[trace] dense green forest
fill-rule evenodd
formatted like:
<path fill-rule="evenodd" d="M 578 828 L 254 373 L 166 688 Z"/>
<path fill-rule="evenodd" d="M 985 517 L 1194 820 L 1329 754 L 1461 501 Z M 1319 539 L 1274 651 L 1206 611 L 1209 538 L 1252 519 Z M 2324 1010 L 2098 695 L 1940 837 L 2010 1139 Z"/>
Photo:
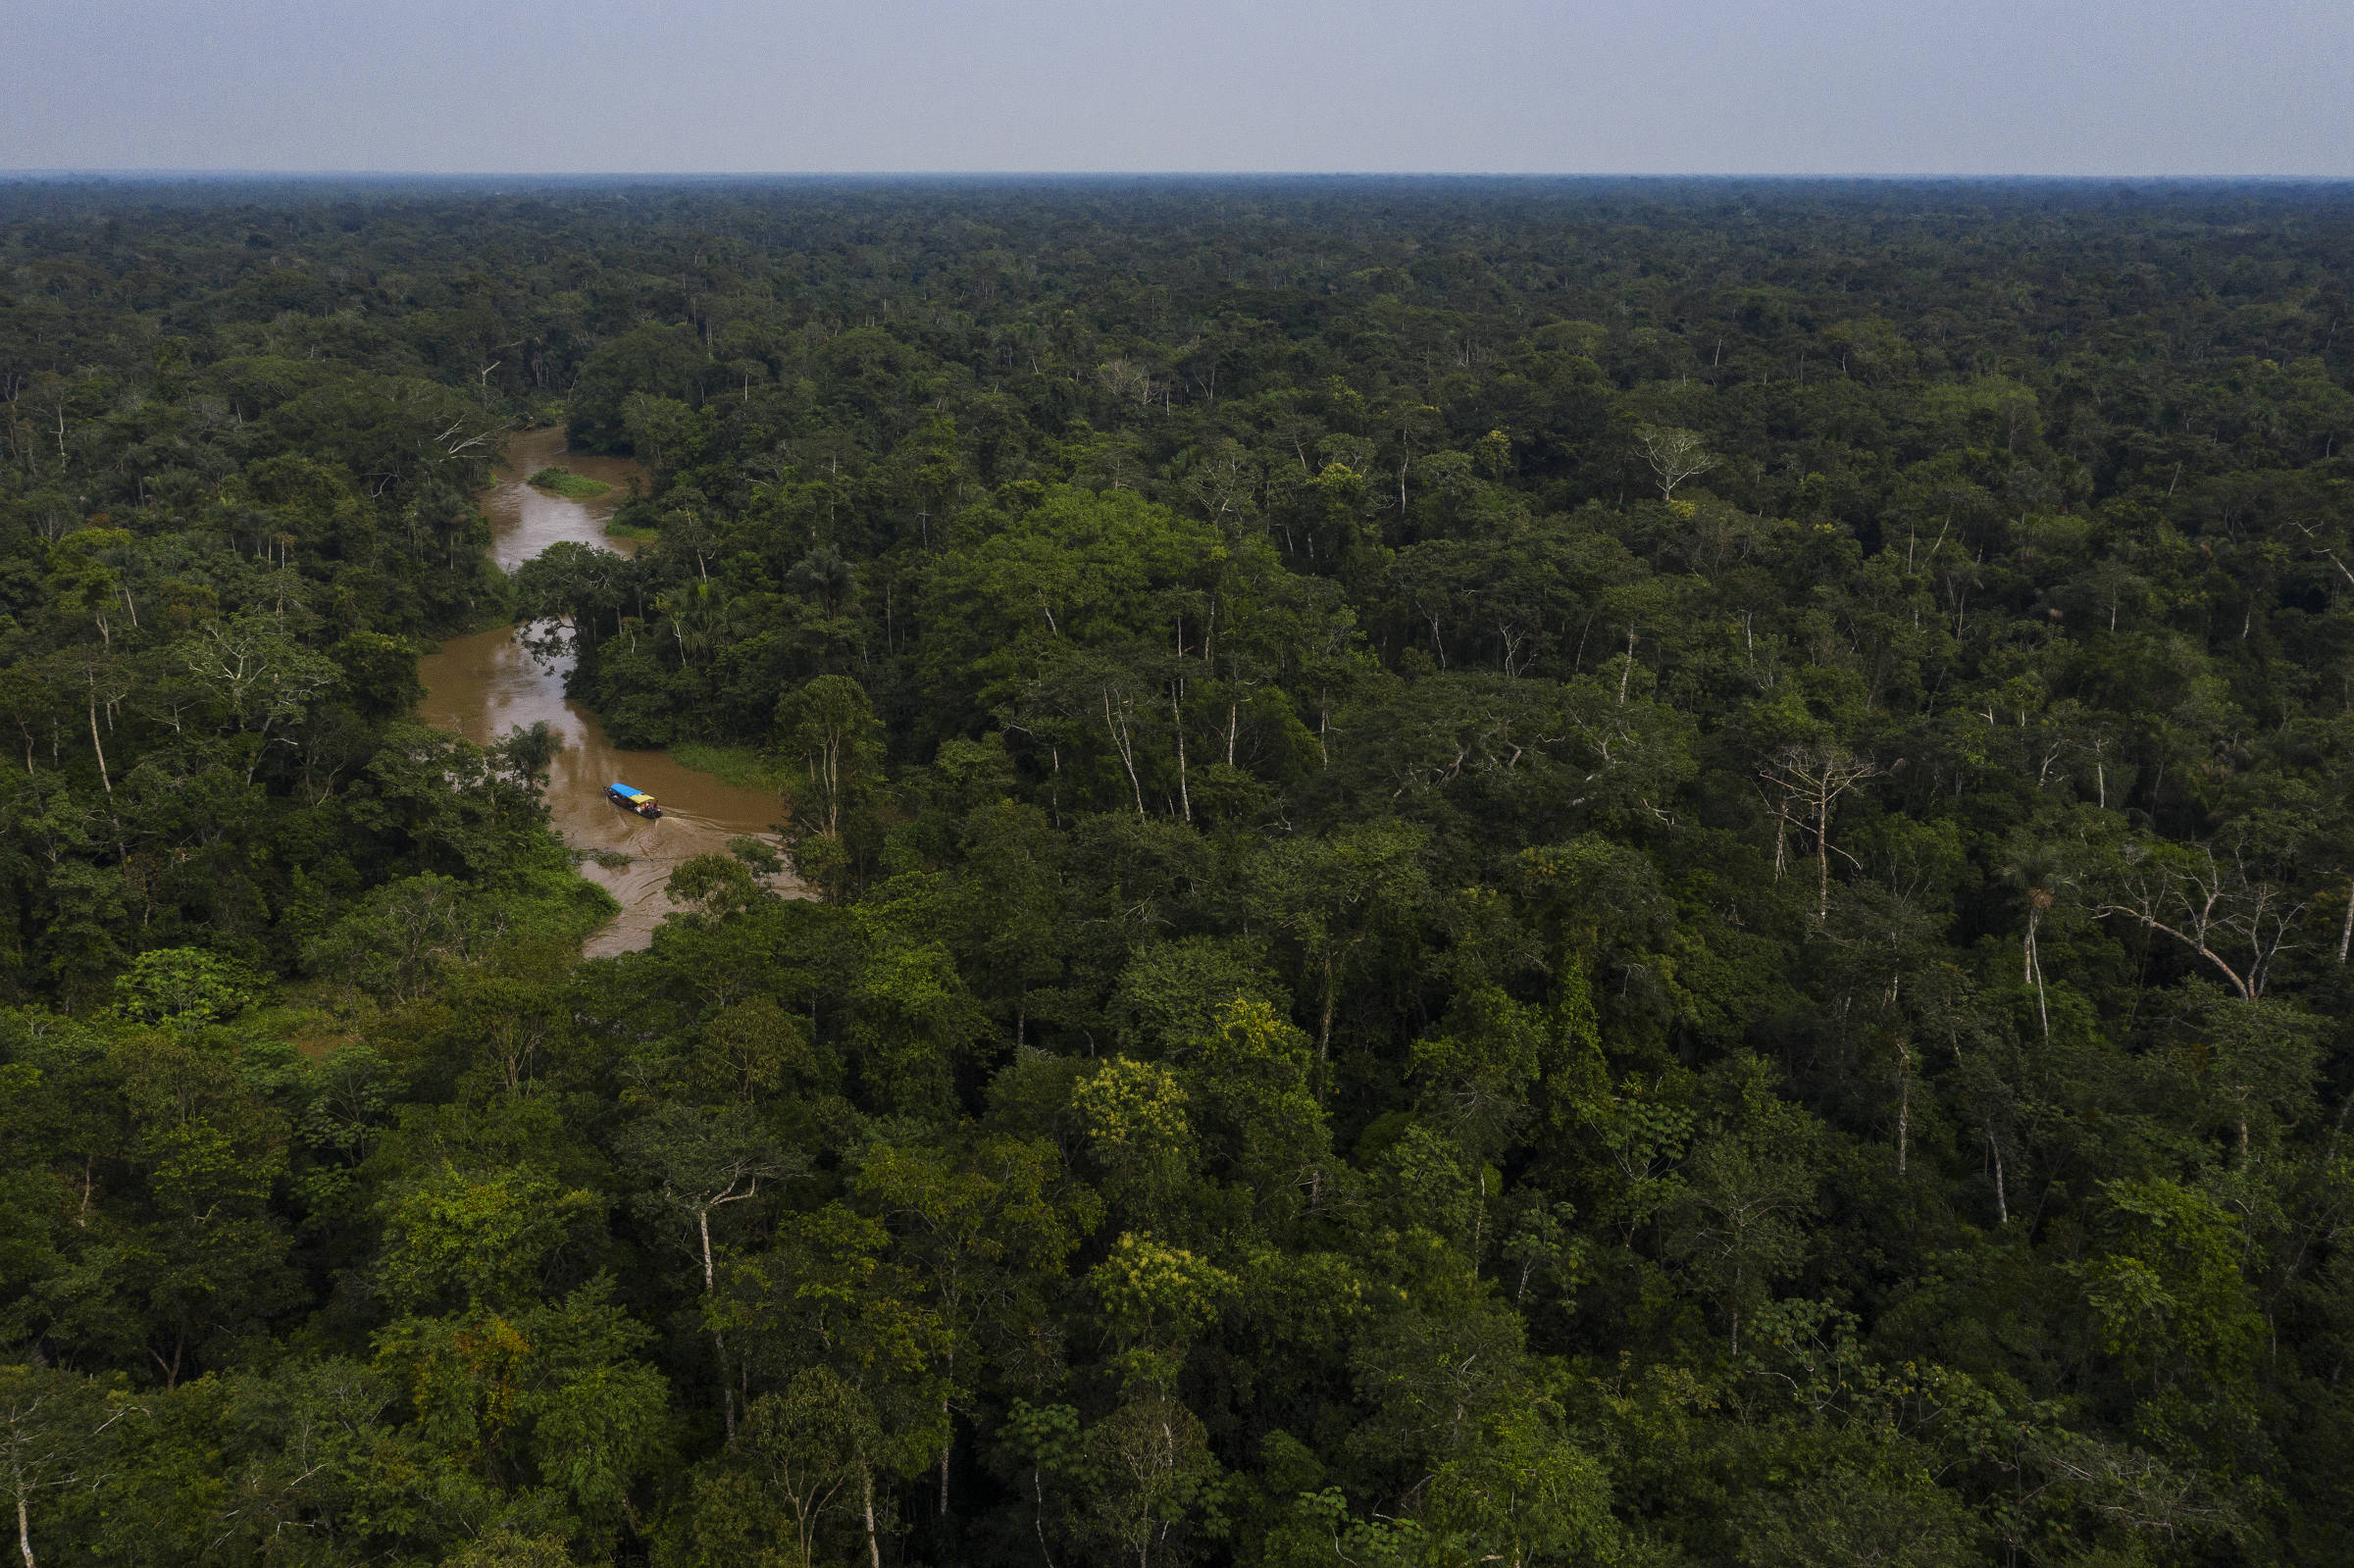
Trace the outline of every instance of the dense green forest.
<path fill-rule="evenodd" d="M 2299 186 L 1308 180 L 486 185 L 21 183 L 0 188 L 0 1461 L 26 1564 L 895 1565 L 2259 1565 L 2354 1560 L 2354 189 Z M 580 960 L 608 905 L 547 828 L 545 753 L 526 734 L 486 750 L 413 722 L 421 648 L 526 618 L 620 741 L 753 748 L 788 784 L 777 810 L 802 897 L 774 893 L 764 844 L 688 862 L 650 951 Z M 562 544 L 505 579 L 475 502 L 504 430 L 554 422 L 651 474 L 618 521 L 650 541 L 634 558 Z"/>

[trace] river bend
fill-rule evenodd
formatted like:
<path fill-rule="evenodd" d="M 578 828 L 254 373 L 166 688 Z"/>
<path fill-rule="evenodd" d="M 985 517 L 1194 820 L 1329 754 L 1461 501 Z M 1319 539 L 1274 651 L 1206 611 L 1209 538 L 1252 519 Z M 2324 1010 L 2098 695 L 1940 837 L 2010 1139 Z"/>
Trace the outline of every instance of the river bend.
<path fill-rule="evenodd" d="M 424 721 L 486 745 L 513 728 L 544 720 L 564 739 L 545 792 L 554 828 L 575 850 L 602 850 L 629 857 L 627 865 L 581 864 L 582 874 L 605 887 L 622 905 L 621 913 L 587 941 L 584 952 L 592 958 L 644 947 L 671 905 L 662 888 L 675 866 L 691 856 L 724 850 L 731 836 L 753 835 L 775 842 L 781 804 L 776 794 L 735 786 L 681 766 L 659 751 L 622 751 L 611 744 L 591 712 L 563 693 L 569 660 L 543 665 L 524 649 L 515 627 L 451 638 L 419 663 L 426 694 L 417 711 Z M 493 558 L 508 572 L 562 539 L 632 554 L 634 542 L 604 535 L 603 526 L 640 476 L 634 463 L 566 450 L 562 430 L 534 430 L 509 438 L 493 484 L 479 499 L 493 531 Z M 605 495 L 584 501 L 547 493 L 524 482 L 542 467 L 558 465 L 614 486 Z M 645 820 L 609 804 L 602 790 L 618 780 L 656 796 L 666 813 L 659 820 Z"/>

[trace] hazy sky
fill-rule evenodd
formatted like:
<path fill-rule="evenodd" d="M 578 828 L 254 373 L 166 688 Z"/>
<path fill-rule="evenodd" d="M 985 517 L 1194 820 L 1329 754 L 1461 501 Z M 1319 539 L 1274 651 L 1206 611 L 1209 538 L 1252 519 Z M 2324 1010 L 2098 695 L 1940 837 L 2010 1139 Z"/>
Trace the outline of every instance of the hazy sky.
<path fill-rule="evenodd" d="M 2354 177 L 2354 0 L 0 0 L 0 169 L 201 169 L 445 172 L 1311 171 L 2288 175 Z"/>

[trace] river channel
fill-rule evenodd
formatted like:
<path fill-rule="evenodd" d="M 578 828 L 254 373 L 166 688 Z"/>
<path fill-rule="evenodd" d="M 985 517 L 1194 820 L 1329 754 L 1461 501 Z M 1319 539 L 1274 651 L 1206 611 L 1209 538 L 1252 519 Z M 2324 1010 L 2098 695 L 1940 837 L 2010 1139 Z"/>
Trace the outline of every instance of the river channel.
<path fill-rule="evenodd" d="M 486 745 L 516 727 L 544 720 L 563 737 L 546 795 L 554 826 L 568 846 L 628 856 L 620 867 L 584 860 L 580 871 L 614 894 L 622 912 L 587 941 L 584 953 L 593 958 L 644 947 L 670 905 L 663 889 L 671 871 L 685 858 L 724 850 L 730 837 L 752 835 L 774 842 L 781 802 L 767 791 L 738 787 L 674 763 L 663 751 L 622 751 L 611 744 L 593 715 L 563 692 L 569 659 L 545 665 L 525 650 L 513 627 L 449 639 L 419 663 L 426 694 L 417 712 L 428 723 Z M 562 430 L 534 430 L 509 438 L 493 484 L 478 498 L 492 528 L 494 559 L 508 572 L 561 539 L 633 554 L 635 542 L 606 536 L 602 528 L 640 476 L 631 462 L 567 451 Z M 583 501 L 544 492 L 524 481 L 542 467 L 560 466 L 614 486 L 605 495 Z M 646 820 L 611 805 L 602 791 L 610 782 L 624 782 L 658 798 L 665 815 Z"/>

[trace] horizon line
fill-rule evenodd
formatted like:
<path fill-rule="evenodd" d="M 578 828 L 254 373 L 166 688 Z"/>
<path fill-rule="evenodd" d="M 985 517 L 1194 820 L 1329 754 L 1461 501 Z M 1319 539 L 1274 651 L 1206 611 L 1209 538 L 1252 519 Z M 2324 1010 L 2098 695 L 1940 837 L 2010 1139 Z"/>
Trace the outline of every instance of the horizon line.
<path fill-rule="evenodd" d="M 1602 171 L 1292 170 L 883 170 L 601 171 L 108 167 L 0 168 L 0 181 L 193 180 L 274 179 L 643 181 L 801 180 L 1148 180 L 1272 179 L 1885 181 L 1961 182 L 2062 182 L 2084 181 L 2185 184 L 2259 183 L 2354 184 L 2354 174 L 2279 173 L 2195 174 L 1817 171 L 1809 172 L 1701 171 L 1662 172 Z"/>

